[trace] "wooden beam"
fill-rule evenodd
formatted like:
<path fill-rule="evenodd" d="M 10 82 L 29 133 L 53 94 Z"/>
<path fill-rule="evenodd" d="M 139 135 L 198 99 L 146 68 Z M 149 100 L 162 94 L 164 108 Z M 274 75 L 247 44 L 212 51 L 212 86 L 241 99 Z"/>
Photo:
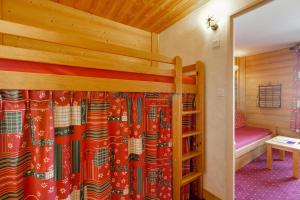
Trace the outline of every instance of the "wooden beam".
<path fill-rule="evenodd" d="M 182 94 L 182 61 L 180 57 L 178 56 L 176 56 L 175 59 L 175 76 L 174 80 L 176 89 L 175 90 L 176 93 L 178 94 Z"/>
<path fill-rule="evenodd" d="M 176 55 L 175 60 L 175 76 L 174 80 L 175 86 L 175 93 L 173 96 L 173 101 L 172 109 L 173 107 L 172 116 L 172 122 L 173 142 L 173 199 L 176 200 L 180 200 L 181 194 L 182 171 L 182 111 L 183 107 L 182 102 L 182 62 L 180 57 Z"/>
<path fill-rule="evenodd" d="M 192 65 L 183 66 L 182 69 L 182 71 L 185 72 L 183 73 L 192 71 L 196 70 L 196 64 L 192 64 Z"/>
<path fill-rule="evenodd" d="M 103 62 L 95 58 L 79 56 L 72 55 L 45 51 L 29 49 L 20 48 L 8 46 L 0 45 L 0 58 L 8 59 L 12 59 L 26 61 L 39 62 L 43 63 L 58 64 L 77 67 L 90 68 L 110 70 L 126 72 L 138 73 L 165 76 L 174 76 L 174 70 L 161 69 L 142 66 L 139 67 L 135 66 L 126 66 L 110 65 L 108 66 L 103 64 Z"/>
<path fill-rule="evenodd" d="M 158 39 L 158 34 L 156 33 L 151 33 L 151 52 L 157 54 L 159 52 Z M 152 67 L 158 67 L 158 63 L 154 61 L 152 61 L 151 64 Z"/>
<path fill-rule="evenodd" d="M 116 45 L 104 43 L 99 41 L 90 39 L 81 35 L 82 34 L 74 33 L 70 34 L 62 31 L 58 32 L 21 24 L 16 23 L 3 20 L 0 20 L 0 33 L 24 37 L 29 38 L 66 45 L 76 47 L 97 51 L 114 54 L 132 57 L 137 58 L 165 63 L 173 64 L 174 60 L 165 56 L 149 52 L 134 49 Z"/>
<path fill-rule="evenodd" d="M 172 118 L 173 150 L 172 154 L 173 156 L 172 161 L 173 159 L 173 180 L 172 184 L 173 188 L 173 199 L 176 200 L 180 200 L 181 194 L 182 171 L 182 170 L 182 94 L 173 94 L 172 105 L 173 110 L 172 113 Z"/>
<path fill-rule="evenodd" d="M 106 91 L 121 92 L 155 92 L 172 93 L 175 89 L 174 84 L 170 83 L 163 83 L 146 81 L 126 80 L 117 79 L 99 78 L 89 77 L 75 76 L 63 75 L 43 74 L 22 72 L 0 71 L 0 83 L 1 89 L 16 89 L 39 90 L 61 90 L 84 91 Z"/>

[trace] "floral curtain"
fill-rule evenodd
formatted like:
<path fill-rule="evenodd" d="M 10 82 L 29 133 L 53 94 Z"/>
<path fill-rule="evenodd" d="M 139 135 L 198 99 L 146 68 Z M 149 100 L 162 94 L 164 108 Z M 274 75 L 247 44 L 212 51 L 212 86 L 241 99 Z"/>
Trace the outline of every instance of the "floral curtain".
<path fill-rule="evenodd" d="M 296 59 L 297 57 L 297 62 L 295 66 L 294 73 L 294 90 L 292 106 L 291 113 L 290 129 L 295 132 L 300 133 L 300 46 L 295 49 Z"/>
<path fill-rule="evenodd" d="M 124 93 L 90 92 L 50 91 L 0 90 L 0 199 L 102 199 L 172 199 L 172 165 L 171 106 L 171 95 L 154 93 Z"/>

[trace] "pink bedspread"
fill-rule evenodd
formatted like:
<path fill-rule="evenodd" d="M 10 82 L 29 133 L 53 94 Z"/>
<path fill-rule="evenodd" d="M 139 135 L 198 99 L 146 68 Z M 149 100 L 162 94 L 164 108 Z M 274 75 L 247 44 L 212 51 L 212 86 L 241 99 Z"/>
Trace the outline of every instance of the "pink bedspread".
<path fill-rule="evenodd" d="M 235 129 L 235 140 L 236 144 L 235 148 L 238 149 L 244 146 L 261 139 L 267 136 L 272 134 L 272 131 L 271 131 L 267 129 L 252 127 L 245 126 L 240 128 Z"/>

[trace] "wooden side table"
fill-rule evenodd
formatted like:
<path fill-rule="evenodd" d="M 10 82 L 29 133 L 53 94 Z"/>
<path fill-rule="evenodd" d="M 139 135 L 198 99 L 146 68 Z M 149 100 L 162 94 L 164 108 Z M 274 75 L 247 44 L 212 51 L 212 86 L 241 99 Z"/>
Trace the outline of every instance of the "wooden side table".
<path fill-rule="evenodd" d="M 293 162 L 293 177 L 297 179 L 299 179 L 299 167 L 300 147 L 300 139 L 293 138 L 281 136 L 278 136 L 266 141 L 267 147 L 267 167 L 268 169 L 272 169 L 272 164 L 273 160 L 272 153 L 272 149 L 279 149 L 280 151 L 280 160 L 284 160 L 285 158 L 285 151 L 292 152 Z"/>

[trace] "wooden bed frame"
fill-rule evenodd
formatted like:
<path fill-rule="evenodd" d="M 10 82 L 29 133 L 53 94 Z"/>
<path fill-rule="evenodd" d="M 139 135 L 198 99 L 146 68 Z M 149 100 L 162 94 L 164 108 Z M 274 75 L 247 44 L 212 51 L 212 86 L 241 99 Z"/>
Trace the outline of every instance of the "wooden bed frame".
<path fill-rule="evenodd" d="M 266 152 L 266 146 L 265 142 L 275 136 L 276 136 L 277 132 L 276 127 L 272 125 L 264 125 L 260 124 L 246 123 L 246 126 L 256 127 L 269 129 L 270 130 L 272 131 L 272 134 L 265 137 L 259 140 L 255 141 L 236 150 L 235 151 L 235 169 L 237 170 L 241 168 L 249 163 L 261 155 Z"/>
<path fill-rule="evenodd" d="M 49 90 L 70 90 L 99 91 L 138 92 L 150 92 L 173 93 L 173 110 L 172 114 L 173 144 L 173 196 L 174 200 L 179 200 L 181 193 L 181 187 L 193 181 L 199 181 L 200 200 L 202 195 L 204 164 L 204 105 L 204 65 L 200 61 L 193 65 L 182 67 L 182 62 L 180 57 L 171 58 L 158 54 L 105 43 L 85 37 L 79 33 L 68 34 L 62 32 L 38 28 L 3 20 L 0 20 L 0 33 L 5 34 L 22 37 L 80 48 L 88 54 L 91 51 L 95 51 L 141 59 L 151 61 L 172 64 L 172 68 L 165 68 L 138 66 L 108 66 L 100 64 L 100 60 L 88 58 L 83 56 L 76 56 L 68 54 L 32 49 L 21 48 L 10 46 L 0 45 L 0 58 L 7 59 L 64 65 L 76 67 L 80 67 L 146 74 L 173 77 L 174 83 L 157 82 L 134 80 L 124 80 L 109 78 L 102 78 L 78 76 L 49 74 L 9 71 L 0 70 L 0 89 L 7 89 Z M 197 152 L 192 152 L 182 155 L 182 116 L 188 114 L 197 114 L 197 119 L 196 124 L 197 130 L 192 132 L 186 133 L 184 137 L 196 136 L 198 148 Z M 196 111 L 182 112 L 182 93 L 189 93 L 196 94 Z M 179 175 L 182 174 L 182 161 L 196 157 L 198 158 L 197 170 L 183 177 Z M 194 76 L 196 80 L 196 84 L 192 85 L 182 83 L 182 75 Z"/>

